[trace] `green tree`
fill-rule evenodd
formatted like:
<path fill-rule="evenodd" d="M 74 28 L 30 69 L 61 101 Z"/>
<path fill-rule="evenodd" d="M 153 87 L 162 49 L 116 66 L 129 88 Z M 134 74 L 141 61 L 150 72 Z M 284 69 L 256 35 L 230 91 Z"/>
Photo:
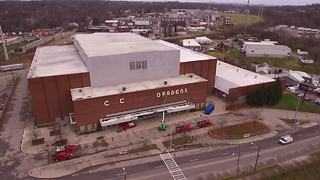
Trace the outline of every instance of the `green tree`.
<path fill-rule="evenodd" d="M 319 75 L 320 71 L 320 48 L 319 46 L 315 46 L 310 49 L 310 53 L 311 53 L 314 59 L 314 64 L 317 68 L 316 76 L 317 75 Z"/>
<path fill-rule="evenodd" d="M 247 98 L 247 102 L 249 105 L 256 106 L 261 106 L 265 105 L 268 101 L 268 92 L 263 84 L 262 86 L 248 94 Z"/>
<path fill-rule="evenodd" d="M 275 83 L 274 82 L 269 92 L 268 97 L 269 95 L 268 99 L 267 104 L 272 106 L 277 104 L 280 100 L 282 96 L 282 94 L 281 83 L 279 79 L 277 79 Z"/>

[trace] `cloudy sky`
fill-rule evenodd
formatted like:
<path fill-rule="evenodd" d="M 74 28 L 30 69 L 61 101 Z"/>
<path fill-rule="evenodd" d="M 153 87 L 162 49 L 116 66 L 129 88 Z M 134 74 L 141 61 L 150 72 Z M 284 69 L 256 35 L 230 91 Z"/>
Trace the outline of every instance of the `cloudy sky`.
<path fill-rule="evenodd" d="M 303 5 L 307 4 L 320 3 L 320 0 L 250 0 L 250 3 L 257 4 L 277 5 Z M 211 0 L 214 2 L 220 3 L 233 2 L 240 3 L 247 2 L 247 0 Z"/>
<path fill-rule="evenodd" d="M 250 0 L 250 3 L 253 4 L 257 4 L 274 5 L 304 5 L 309 4 L 320 3 L 320 0 Z M 209 2 L 209 1 L 217 3 L 245 3 L 248 1 L 246 0 L 180 0 L 178 1 L 188 2 Z M 140 1 L 176 1 L 178 0 L 137 0 Z"/>

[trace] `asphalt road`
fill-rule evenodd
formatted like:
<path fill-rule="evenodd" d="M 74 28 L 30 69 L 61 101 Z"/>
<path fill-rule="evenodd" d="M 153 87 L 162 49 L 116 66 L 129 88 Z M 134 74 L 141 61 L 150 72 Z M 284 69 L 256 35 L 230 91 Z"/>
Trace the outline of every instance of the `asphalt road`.
<path fill-rule="evenodd" d="M 221 149 L 213 147 L 208 149 L 197 152 L 179 154 L 174 158 L 188 179 L 195 179 L 203 174 L 225 172 L 223 171 L 228 171 L 235 175 L 236 169 L 237 155 L 238 149 L 238 145 L 233 145 Z M 157 179 L 161 180 L 168 179 L 173 179 L 159 156 L 156 156 L 151 162 L 141 159 L 130 164 L 122 163 L 91 168 L 87 170 L 62 178 L 63 179 L 75 179 L 79 180 L 92 179 L 123 179 L 123 171 L 122 167 L 126 168 L 127 179 Z M 295 141 L 292 144 L 283 146 L 277 143 L 279 136 L 266 139 L 254 142 L 254 143 L 261 148 L 261 153 L 260 162 L 266 162 L 268 166 L 274 163 L 305 155 L 320 149 L 320 124 L 312 127 L 300 130 L 292 133 Z M 253 169 L 256 156 L 257 148 L 249 143 L 241 144 L 240 169 L 250 168 Z"/>

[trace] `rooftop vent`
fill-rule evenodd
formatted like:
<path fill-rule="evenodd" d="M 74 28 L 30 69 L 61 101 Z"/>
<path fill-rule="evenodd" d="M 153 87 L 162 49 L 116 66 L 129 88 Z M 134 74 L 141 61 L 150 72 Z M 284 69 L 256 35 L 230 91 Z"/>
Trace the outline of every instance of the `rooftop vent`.
<path fill-rule="evenodd" d="M 78 92 L 82 92 L 82 89 L 78 89 Z"/>
<path fill-rule="evenodd" d="M 193 75 L 191 74 L 188 76 L 191 78 L 193 78 Z"/>
<path fill-rule="evenodd" d="M 126 87 L 122 87 L 122 91 L 126 91 Z"/>
<path fill-rule="evenodd" d="M 166 85 L 169 83 L 166 81 L 164 81 L 163 84 Z"/>

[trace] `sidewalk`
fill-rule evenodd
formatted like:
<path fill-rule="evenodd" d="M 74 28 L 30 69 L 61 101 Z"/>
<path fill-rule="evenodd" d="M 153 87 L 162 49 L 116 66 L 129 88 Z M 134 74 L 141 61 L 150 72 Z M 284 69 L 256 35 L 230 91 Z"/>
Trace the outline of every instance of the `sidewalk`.
<path fill-rule="evenodd" d="M 120 132 L 118 126 L 110 127 L 98 132 L 94 132 L 89 134 L 77 135 L 74 131 L 70 125 L 60 127 L 61 133 L 62 139 L 67 139 L 69 144 L 73 144 L 80 145 L 84 147 L 90 146 L 94 147 L 91 145 L 101 138 L 105 139 L 109 144 L 108 148 L 114 148 L 121 147 L 140 142 L 146 139 L 158 139 L 170 135 L 170 131 L 163 131 L 159 132 L 157 128 L 158 128 L 162 117 L 158 117 L 153 119 L 135 121 L 137 127 Z M 31 154 L 35 154 L 44 153 L 54 148 L 53 144 L 57 141 L 61 139 L 61 136 L 50 136 L 50 131 L 53 131 L 53 126 L 34 129 L 34 119 L 28 119 L 24 130 L 23 137 L 21 145 L 21 149 L 24 153 Z M 196 112 L 185 113 L 171 114 L 165 116 L 165 120 L 166 124 L 170 127 L 174 127 L 178 124 L 189 122 L 194 123 L 198 120 L 207 116 L 203 114 L 203 111 L 194 111 Z M 215 110 L 209 117 L 215 117 L 227 113 L 225 110 L 225 103 L 215 97 L 210 97 L 208 101 L 211 102 L 215 101 L 219 104 Z M 33 146 L 31 144 L 32 140 L 36 138 L 45 138 L 45 143 L 41 145 Z"/>
<path fill-rule="evenodd" d="M 147 156 L 157 155 L 167 150 L 162 142 L 170 139 L 171 130 L 165 131 L 160 131 L 157 129 L 158 121 L 154 120 L 150 121 L 145 121 L 138 125 L 137 127 L 121 133 L 111 131 L 109 132 L 115 136 L 107 137 L 106 134 L 109 134 L 108 129 L 103 131 L 91 134 L 78 136 L 80 137 L 75 140 L 82 142 L 83 147 L 87 149 L 83 156 L 75 159 L 51 164 L 30 170 L 29 175 L 33 177 L 46 178 L 60 177 L 72 174 L 88 167 L 139 158 Z M 238 140 L 221 140 L 213 139 L 207 135 L 207 132 L 210 127 L 191 131 L 188 135 L 192 135 L 196 140 L 198 144 L 200 142 L 205 144 L 205 146 L 220 145 L 228 145 L 245 143 L 259 140 L 275 136 L 279 131 L 278 127 L 280 126 L 284 129 L 291 130 L 293 129 L 278 118 L 287 118 L 292 112 L 270 109 L 258 109 L 258 116 L 253 115 L 252 112 L 257 111 L 257 109 L 247 109 L 234 112 L 210 116 L 210 117 L 216 126 L 223 125 L 224 127 L 249 121 L 252 121 L 255 116 L 257 121 L 261 122 L 270 128 L 270 133 Z M 178 116 L 171 116 L 167 118 L 167 124 L 172 127 L 176 124 L 187 120 L 188 123 L 194 123 L 199 119 L 203 118 L 202 112 L 194 112 L 187 115 L 185 114 Z M 128 151 L 145 146 L 145 142 L 151 146 L 156 146 L 157 149 L 153 149 L 137 153 L 129 153 L 125 155 L 116 155 L 125 147 Z M 320 119 L 319 114 L 303 113 L 298 112 L 298 116 L 314 121 L 311 125 L 317 124 Z M 98 140 L 96 139 L 99 135 L 103 136 L 103 138 L 108 145 L 100 147 L 95 144 Z M 94 141 L 93 142 L 83 141 L 87 138 Z M 176 137 L 182 136 L 181 134 L 177 134 Z M 32 150 L 37 149 L 28 147 Z M 101 152 L 96 150 L 100 148 Z M 310 126 L 310 124 L 306 124 L 306 126 Z M 153 125 L 157 127 L 149 127 Z"/>
<path fill-rule="evenodd" d="M 147 151 L 139 153 L 120 155 L 115 151 L 107 151 L 88 156 L 86 156 L 56 163 L 51 164 L 32 169 L 28 172 L 29 176 L 37 178 L 56 178 L 66 176 L 77 172 L 86 168 L 105 164 L 118 162 L 122 161 L 135 159 L 154 155 L 157 155 L 161 153 L 159 150 L 149 150 L 151 151 Z"/>

